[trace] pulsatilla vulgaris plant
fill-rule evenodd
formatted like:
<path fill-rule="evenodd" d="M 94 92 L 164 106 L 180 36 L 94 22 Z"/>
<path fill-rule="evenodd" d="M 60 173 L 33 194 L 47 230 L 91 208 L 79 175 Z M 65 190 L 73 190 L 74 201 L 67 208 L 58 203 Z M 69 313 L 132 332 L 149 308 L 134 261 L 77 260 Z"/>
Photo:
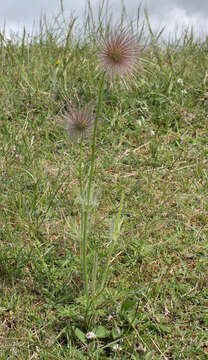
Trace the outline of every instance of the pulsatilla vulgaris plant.
<path fill-rule="evenodd" d="M 106 34 L 100 44 L 98 56 L 101 72 L 98 97 L 97 107 L 94 115 L 91 114 L 86 106 L 81 109 L 77 109 L 70 107 L 62 116 L 69 134 L 71 140 L 76 139 L 80 136 L 80 159 L 79 168 L 80 186 L 81 210 L 81 223 L 80 228 L 81 250 L 81 261 L 82 275 L 84 286 L 84 294 L 87 298 L 99 295 L 102 291 L 108 279 L 108 273 L 115 244 L 119 236 L 122 223 L 121 214 L 124 196 L 122 196 L 118 213 L 112 224 L 110 234 L 110 244 L 108 248 L 108 253 L 104 268 L 98 273 L 102 274 L 98 286 L 96 269 L 90 280 L 90 275 L 88 263 L 88 253 L 89 249 L 88 238 L 90 219 L 94 202 L 94 186 L 93 181 L 94 177 L 96 145 L 97 125 L 100 117 L 103 91 L 105 81 L 113 82 L 115 78 L 125 81 L 133 80 L 138 63 L 139 57 L 139 46 L 135 37 L 129 30 L 117 28 L 113 31 Z M 82 170 L 83 166 L 82 147 L 84 136 L 89 134 L 92 129 L 90 166 L 88 174 L 87 184 L 83 184 L 83 177 Z M 93 269 L 98 268 L 93 264 Z"/>
<path fill-rule="evenodd" d="M 116 77 L 124 80 L 132 80 L 137 69 L 138 61 L 140 55 L 139 48 L 136 37 L 127 29 L 122 29 L 116 28 L 113 32 L 107 33 L 102 42 L 100 48 L 99 59 L 103 70 L 112 82 Z"/>
<path fill-rule="evenodd" d="M 75 140 L 79 138 L 83 139 L 89 135 L 93 127 L 94 120 L 94 116 L 90 113 L 88 107 L 86 106 L 82 108 L 77 108 L 79 109 L 72 107 L 69 102 L 66 106 L 68 109 L 62 115 L 62 119 L 61 119 L 64 124 L 69 136 L 70 140 L 74 141 Z"/>

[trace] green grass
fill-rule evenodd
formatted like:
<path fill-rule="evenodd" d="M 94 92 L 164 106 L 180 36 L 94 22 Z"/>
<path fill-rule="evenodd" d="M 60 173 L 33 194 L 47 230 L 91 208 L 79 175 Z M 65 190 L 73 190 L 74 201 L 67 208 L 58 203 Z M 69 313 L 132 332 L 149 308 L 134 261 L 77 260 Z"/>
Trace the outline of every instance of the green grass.
<path fill-rule="evenodd" d="M 79 144 L 69 144 L 66 132 L 56 118 L 64 107 L 67 99 L 75 103 L 96 105 L 99 85 L 98 78 L 96 30 L 88 19 L 83 26 L 86 32 L 82 39 L 75 36 L 73 19 L 68 26 L 68 36 L 63 37 L 65 22 L 41 27 L 40 35 L 30 41 L 5 40 L 2 33 L 0 48 L 0 179 L 0 359 L 40 359 L 44 360 L 79 359 L 183 359 L 206 360 L 208 350 L 208 272 L 207 243 L 208 227 L 208 105 L 207 44 L 193 38 L 190 33 L 181 34 L 180 41 L 159 46 L 150 38 L 142 52 L 141 68 L 132 87 L 126 89 L 115 83 L 112 88 L 106 83 L 104 88 L 103 105 L 97 140 L 95 182 L 98 193 L 97 206 L 91 217 L 89 264 L 93 263 L 93 251 L 97 255 L 99 279 L 106 259 L 109 245 L 109 227 L 120 206 L 121 193 L 125 192 L 122 230 L 115 248 L 111 264 L 109 281 L 102 294 L 90 308 L 82 294 L 83 286 L 80 265 L 80 243 L 79 239 L 80 205 L 77 196 L 79 192 Z M 90 145 L 86 140 L 83 153 L 86 170 L 90 157 Z M 86 334 L 92 330 L 97 336 L 95 340 L 87 339 Z M 102 34 L 102 26 L 98 27 L 97 38 Z"/>

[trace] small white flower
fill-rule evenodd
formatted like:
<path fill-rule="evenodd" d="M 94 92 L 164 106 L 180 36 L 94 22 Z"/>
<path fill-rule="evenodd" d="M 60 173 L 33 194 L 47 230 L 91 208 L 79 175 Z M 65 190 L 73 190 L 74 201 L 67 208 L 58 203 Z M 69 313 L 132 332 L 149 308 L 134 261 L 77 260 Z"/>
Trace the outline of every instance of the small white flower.
<path fill-rule="evenodd" d="M 91 331 L 87 333 L 86 336 L 87 339 L 91 340 L 96 338 L 96 334 L 93 332 Z"/>
<path fill-rule="evenodd" d="M 17 155 L 16 153 L 15 158 L 21 160 L 22 158 L 22 156 L 18 154 Z"/>
<path fill-rule="evenodd" d="M 119 344 L 115 344 L 112 349 L 114 350 L 112 351 L 118 352 L 116 351 L 121 351 L 122 349 L 121 345 L 120 347 Z"/>
<path fill-rule="evenodd" d="M 110 321 L 113 319 L 113 316 L 110 314 L 109 313 L 107 320 Z"/>
<path fill-rule="evenodd" d="M 183 81 L 180 77 L 177 81 L 178 84 L 182 86 L 184 86 L 184 85 Z"/>
<path fill-rule="evenodd" d="M 150 132 L 151 137 L 152 136 L 156 135 L 155 134 L 155 133 L 152 129 Z"/>
<path fill-rule="evenodd" d="M 185 90 L 183 90 L 181 91 L 183 95 L 186 95 L 187 93 L 187 91 Z"/>

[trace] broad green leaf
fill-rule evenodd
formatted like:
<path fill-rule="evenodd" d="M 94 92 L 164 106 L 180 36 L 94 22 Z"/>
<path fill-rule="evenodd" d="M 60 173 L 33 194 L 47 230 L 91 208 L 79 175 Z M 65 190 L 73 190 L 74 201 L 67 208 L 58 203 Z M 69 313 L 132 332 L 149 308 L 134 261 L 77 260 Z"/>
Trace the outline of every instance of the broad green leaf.
<path fill-rule="evenodd" d="M 86 339 L 85 335 L 79 328 L 75 328 L 74 333 L 77 338 L 83 343 L 86 344 Z"/>
<path fill-rule="evenodd" d="M 96 335 L 97 338 L 105 338 L 109 336 L 111 332 L 103 326 L 98 326 L 94 331 Z"/>
<path fill-rule="evenodd" d="M 121 311 L 124 312 L 134 311 L 136 302 L 135 300 L 127 300 L 123 302 L 121 306 Z"/>

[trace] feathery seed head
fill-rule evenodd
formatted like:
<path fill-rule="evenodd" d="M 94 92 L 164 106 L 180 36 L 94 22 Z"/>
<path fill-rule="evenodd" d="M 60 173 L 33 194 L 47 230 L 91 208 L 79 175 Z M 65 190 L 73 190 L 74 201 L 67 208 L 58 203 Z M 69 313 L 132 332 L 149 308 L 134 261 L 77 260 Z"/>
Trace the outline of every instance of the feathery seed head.
<path fill-rule="evenodd" d="M 116 77 L 124 78 L 125 77 L 129 78 L 134 77 L 134 73 L 139 59 L 139 47 L 135 36 L 130 33 L 127 29 L 115 29 L 114 31 L 106 35 L 101 45 L 101 50 L 99 55 L 99 59 L 101 63 L 102 69 L 109 77 L 111 81 Z"/>
<path fill-rule="evenodd" d="M 62 116 L 62 119 L 64 123 L 66 130 L 68 131 L 69 137 L 72 140 L 77 140 L 77 138 L 81 137 L 81 138 L 85 137 L 89 135 L 93 125 L 94 121 L 94 117 L 89 111 L 87 105 L 85 107 L 76 109 L 75 107 L 70 107 L 68 111 L 65 111 Z"/>

